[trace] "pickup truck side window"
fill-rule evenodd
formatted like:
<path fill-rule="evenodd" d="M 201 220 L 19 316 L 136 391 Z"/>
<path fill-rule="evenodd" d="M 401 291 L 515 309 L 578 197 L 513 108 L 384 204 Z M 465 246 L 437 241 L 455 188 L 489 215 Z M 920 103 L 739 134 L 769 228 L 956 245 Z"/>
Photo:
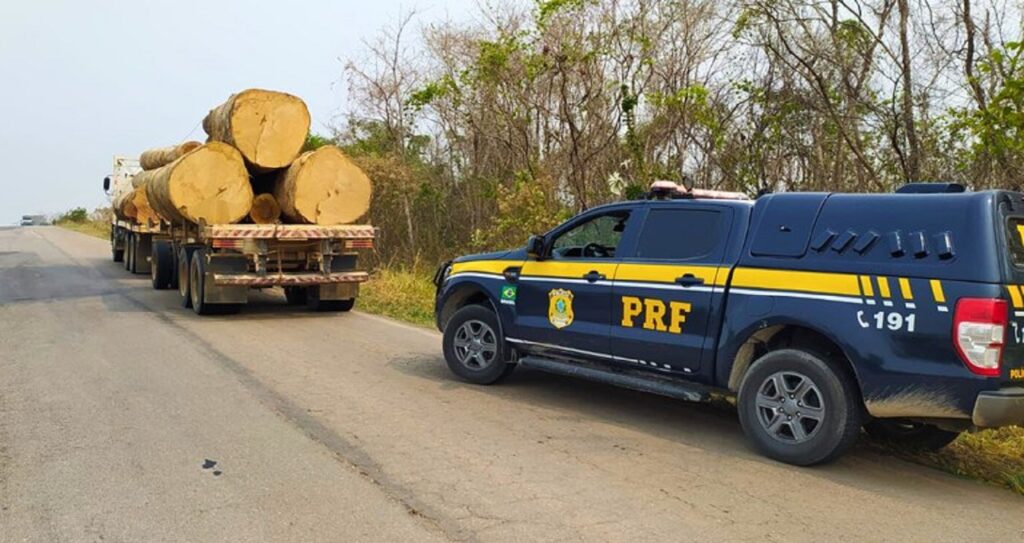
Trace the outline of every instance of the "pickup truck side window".
<path fill-rule="evenodd" d="M 552 256 L 557 259 L 590 258 L 614 258 L 630 215 L 629 211 L 618 211 L 609 214 L 601 215 L 578 225 L 559 235 L 552 244 Z"/>
<path fill-rule="evenodd" d="M 723 236 L 722 212 L 711 210 L 681 209 L 653 209 L 649 211 L 638 241 L 636 254 L 637 258 L 659 260 L 689 260 L 708 256 L 716 250 Z"/>
<path fill-rule="evenodd" d="M 1024 267 L 1024 218 L 1012 218 L 1008 220 L 1008 230 L 1007 235 L 1009 254 L 1011 262 L 1014 266 L 1020 267 Z"/>

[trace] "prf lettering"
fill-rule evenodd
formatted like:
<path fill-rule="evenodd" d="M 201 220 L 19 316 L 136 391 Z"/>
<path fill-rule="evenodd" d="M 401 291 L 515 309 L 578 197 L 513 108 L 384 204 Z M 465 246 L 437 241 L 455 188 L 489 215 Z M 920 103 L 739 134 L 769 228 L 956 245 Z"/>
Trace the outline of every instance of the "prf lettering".
<path fill-rule="evenodd" d="M 690 303 L 674 301 L 670 301 L 667 305 L 664 301 L 651 298 L 643 298 L 628 296 L 622 296 L 622 317 L 621 326 L 626 327 L 635 327 L 638 317 L 642 317 L 641 327 L 647 330 L 651 330 L 678 334 L 682 333 L 682 324 L 686 322 L 686 315 L 690 312 L 692 307 Z"/>

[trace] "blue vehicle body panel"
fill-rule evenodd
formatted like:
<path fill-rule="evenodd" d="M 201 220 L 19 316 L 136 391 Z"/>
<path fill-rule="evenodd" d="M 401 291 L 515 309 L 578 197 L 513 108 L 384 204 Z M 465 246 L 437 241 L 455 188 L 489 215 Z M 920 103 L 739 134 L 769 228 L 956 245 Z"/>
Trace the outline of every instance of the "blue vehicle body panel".
<path fill-rule="evenodd" d="M 547 242 L 601 214 L 629 214 L 614 256 L 553 257 L 539 261 L 520 249 L 457 258 L 439 272 L 436 306 L 439 326 L 467 299 L 484 300 L 497 311 L 504 335 L 515 350 L 571 360 L 586 360 L 696 382 L 723 390 L 736 390 L 738 364 L 756 336 L 789 326 L 812 331 L 836 345 L 851 365 L 869 413 L 879 417 L 970 419 L 979 393 L 1020 385 L 1024 377 L 1024 269 L 1013 264 L 1007 254 L 1012 243 L 1024 254 L 1024 232 L 1018 242 L 1009 222 L 1015 216 L 1024 221 L 1024 197 L 1017 193 L 991 191 L 953 194 L 854 194 L 802 193 L 767 195 L 754 202 L 705 200 L 629 201 L 591 209 L 545 235 Z M 641 229 L 652 212 L 662 208 L 714 211 L 726 218 L 725 235 L 713 251 L 693 259 L 667 261 L 643 257 L 638 246 Z M 986 377 L 970 372 L 954 348 L 953 318 L 957 299 L 966 298 L 1004 298 L 1010 305 L 1001 377 Z M 701 232 L 665 232 L 664 236 L 700 236 Z M 684 285 L 688 275 L 698 278 Z"/>

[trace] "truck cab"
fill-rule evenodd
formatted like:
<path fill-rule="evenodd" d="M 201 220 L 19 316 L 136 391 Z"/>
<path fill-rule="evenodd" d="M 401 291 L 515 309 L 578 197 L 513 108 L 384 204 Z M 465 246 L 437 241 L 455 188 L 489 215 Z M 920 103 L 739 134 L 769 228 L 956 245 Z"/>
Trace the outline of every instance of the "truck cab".
<path fill-rule="evenodd" d="M 877 436 L 917 446 L 940 448 L 964 430 L 1024 423 L 1024 291 L 1024 195 L 1008 192 L 935 192 L 913 187 L 898 194 L 783 193 L 748 199 L 699 198 L 684 189 L 591 209 L 515 250 L 463 257 L 444 264 L 437 274 L 437 324 L 444 333 L 444 355 L 452 372 L 474 383 L 499 382 L 519 365 L 586 378 L 687 400 L 704 401 L 719 393 L 735 397 L 741 425 L 757 450 L 775 459 L 804 466 L 835 459 L 855 441 L 862 427 Z"/>

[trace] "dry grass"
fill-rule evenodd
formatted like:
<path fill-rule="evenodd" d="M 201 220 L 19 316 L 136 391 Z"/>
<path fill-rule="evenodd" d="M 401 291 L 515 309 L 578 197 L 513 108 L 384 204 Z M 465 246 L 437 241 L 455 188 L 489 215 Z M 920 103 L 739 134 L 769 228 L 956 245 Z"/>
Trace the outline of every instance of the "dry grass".
<path fill-rule="evenodd" d="M 54 223 L 59 227 L 78 232 L 102 239 L 110 239 L 110 223 L 106 221 L 94 220 L 87 220 L 83 222 L 65 221 L 61 221 Z"/>
<path fill-rule="evenodd" d="M 941 469 L 947 472 L 1004 486 L 1024 495 L 1024 428 L 1017 426 L 964 434 L 954 442 L 941 451 L 930 453 L 887 450 L 909 461 Z"/>
<path fill-rule="evenodd" d="M 370 281 L 362 286 L 357 304 L 361 310 L 393 318 L 425 327 L 434 327 L 434 309 L 435 287 L 430 278 L 425 273 L 384 268 L 374 274 Z"/>

